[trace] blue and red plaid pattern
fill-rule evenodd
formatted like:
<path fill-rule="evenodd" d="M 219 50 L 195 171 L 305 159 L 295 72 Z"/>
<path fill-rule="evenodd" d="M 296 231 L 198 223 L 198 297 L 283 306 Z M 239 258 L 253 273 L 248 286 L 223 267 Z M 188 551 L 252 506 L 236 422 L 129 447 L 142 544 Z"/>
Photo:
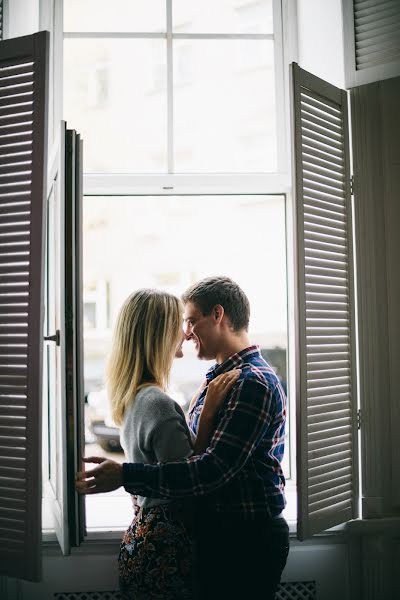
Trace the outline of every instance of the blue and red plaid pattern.
<path fill-rule="evenodd" d="M 244 518 L 270 517 L 279 514 L 285 506 L 284 486 L 285 480 L 281 466 L 284 450 L 286 411 L 286 397 L 278 377 L 261 355 L 258 346 L 252 346 L 232 356 L 220 365 L 216 365 L 207 372 L 207 383 L 222 373 L 239 367 L 242 373 L 218 414 L 217 426 L 209 447 L 204 454 L 191 457 L 180 462 L 151 465 L 135 463 L 123 463 L 124 488 L 129 492 L 145 496 L 166 498 L 201 497 L 204 505 L 208 510 L 222 514 L 235 514 Z M 207 389 L 207 385 L 198 398 L 190 414 L 190 426 L 196 434 L 199 417 Z"/>

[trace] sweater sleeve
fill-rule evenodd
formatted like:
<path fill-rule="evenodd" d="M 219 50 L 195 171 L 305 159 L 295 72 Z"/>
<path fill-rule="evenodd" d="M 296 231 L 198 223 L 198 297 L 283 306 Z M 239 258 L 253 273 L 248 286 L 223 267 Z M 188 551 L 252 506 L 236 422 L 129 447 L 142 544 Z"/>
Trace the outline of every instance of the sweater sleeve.
<path fill-rule="evenodd" d="M 193 454 L 193 450 L 190 439 L 190 435 L 183 412 L 177 404 L 172 400 L 168 398 L 168 401 L 164 403 L 162 411 L 155 427 L 152 432 L 151 441 L 152 450 L 158 463 L 173 462 L 184 460 Z"/>

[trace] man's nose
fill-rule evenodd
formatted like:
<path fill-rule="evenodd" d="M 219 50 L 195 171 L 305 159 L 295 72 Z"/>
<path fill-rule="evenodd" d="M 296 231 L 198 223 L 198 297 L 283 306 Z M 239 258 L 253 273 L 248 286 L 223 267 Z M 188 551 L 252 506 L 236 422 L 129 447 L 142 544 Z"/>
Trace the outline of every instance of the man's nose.
<path fill-rule="evenodd" d="M 187 325 L 184 325 L 183 329 L 186 340 L 187 340 L 191 339 L 192 333 L 191 327 L 189 324 L 185 324 Z"/>

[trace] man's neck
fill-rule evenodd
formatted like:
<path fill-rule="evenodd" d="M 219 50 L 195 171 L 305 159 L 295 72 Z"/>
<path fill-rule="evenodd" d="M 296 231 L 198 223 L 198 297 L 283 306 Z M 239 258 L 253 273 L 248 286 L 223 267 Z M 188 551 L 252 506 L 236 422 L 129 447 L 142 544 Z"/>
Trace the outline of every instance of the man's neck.
<path fill-rule="evenodd" d="M 221 364 L 231 356 L 247 348 L 251 345 L 247 332 L 230 338 L 225 341 L 222 348 L 218 352 L 216 356 L 216 363 Z"/>

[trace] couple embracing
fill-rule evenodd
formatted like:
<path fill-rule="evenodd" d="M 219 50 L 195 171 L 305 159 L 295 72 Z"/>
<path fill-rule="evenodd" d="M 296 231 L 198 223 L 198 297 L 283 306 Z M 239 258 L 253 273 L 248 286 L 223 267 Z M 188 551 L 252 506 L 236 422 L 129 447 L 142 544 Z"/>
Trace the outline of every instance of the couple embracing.
<path fill-rule="evenodd" d="M 195 284 L 179 299 L 169 293 L 146 289 L 135 292 L 126 300 L 119 313 L 108 368 L 108 389 L 114 420 L 121 428 L 121 440 L 128 462 L 122 464 L 92 456 L 83 461 L 99 465 L 77 474 L 76 489 L 83 494 L 106 492 L 122 486 L 134 497 L 135 516 L 122 541 L 119 557 L 121 598 L 136 600 L 189 600 L 258 599 L 273 600 L 289 550 L 288 526 L 281 513 L 285 506 L 284 477 L 281 466 L 284 448 L 286 401 L 281 383 L 256 346 L 251 345 L 248 334 L 250 311 L 249 301 L 240 287 L 228 277 L 209 277 Z M 182 356 L 183 339 L 193 340 L 199 359 L 216 360 L 190 405 L 188 424 L 180 407 L 165 392 L 173 359 Z"/>

